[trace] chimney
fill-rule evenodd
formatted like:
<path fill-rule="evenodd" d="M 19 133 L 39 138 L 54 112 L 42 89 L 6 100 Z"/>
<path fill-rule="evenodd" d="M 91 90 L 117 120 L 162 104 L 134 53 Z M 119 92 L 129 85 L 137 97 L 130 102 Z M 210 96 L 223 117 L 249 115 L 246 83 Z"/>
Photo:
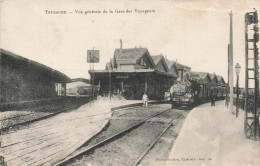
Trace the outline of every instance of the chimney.
<path fill-rule="evenodd" d="M 178 69 L 178 74 L 181 81 L 183 81 L 183 69 Z"/>

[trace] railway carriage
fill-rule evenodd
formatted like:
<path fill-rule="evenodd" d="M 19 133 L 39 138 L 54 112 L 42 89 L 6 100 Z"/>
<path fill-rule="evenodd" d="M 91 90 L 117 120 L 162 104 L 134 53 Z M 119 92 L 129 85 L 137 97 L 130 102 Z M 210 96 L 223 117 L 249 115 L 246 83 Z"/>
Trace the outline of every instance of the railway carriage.
<path fill-rule="evenodd" d="M 211 76 L 210 74 L 201 72 L 191 72 L 189 76 L 187 76 L 187 75 L 182 77 L 172 85 L 170 91 L 172 107 L 189 107 L 202 103 L 209 102 L 211 99 L 212 94 L 215 100 L 220 100 L 225 98 L 226 94 L 226 85 L 222 77 L 218 75 L 219 79 L 218 79 L 216 75 Z M 217 81 L 220 80 L 222 81 Z"/>

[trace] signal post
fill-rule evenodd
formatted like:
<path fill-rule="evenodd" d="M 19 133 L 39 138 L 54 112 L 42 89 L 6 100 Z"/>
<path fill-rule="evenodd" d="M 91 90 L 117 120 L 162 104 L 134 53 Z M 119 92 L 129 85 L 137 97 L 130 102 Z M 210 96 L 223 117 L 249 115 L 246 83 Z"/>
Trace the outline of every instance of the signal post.
<path fill-rule="evenodd" d="M 244 127 L 244 131 L 247 138 L 252 138 L 255 140 L 259 140 L 260 137 L 259 132 L 260 128 L 259 127 L 259 102 L 258 104 L 259 96 L 259 64 L 258 66 L 259 54 L 257 44 L 259 40 L 258 25 L 258 16 L 257 11 L 253 12 L 249 12 L 245 14 L 245 108 Z M 248 33 L 253 31 L 253 36 L 249 37 Z M 253 90 L 254 94 L 249 94 L 249 90 Z M 249 84 L 253 84 L 254 86 L 249 88 Z M 254 43 L 251 45 L 250 47 L 250 43 Z"/>

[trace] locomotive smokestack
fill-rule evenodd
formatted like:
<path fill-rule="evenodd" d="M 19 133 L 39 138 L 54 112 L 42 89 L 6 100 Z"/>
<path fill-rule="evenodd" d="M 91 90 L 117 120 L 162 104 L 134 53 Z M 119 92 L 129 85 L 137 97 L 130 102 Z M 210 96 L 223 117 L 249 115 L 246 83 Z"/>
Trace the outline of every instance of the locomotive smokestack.
<path fill-rule="evenodd" d="M 179 69 L 178 72 L 179 78 L 182 82 L 183 80 L 183 69 Z"/>

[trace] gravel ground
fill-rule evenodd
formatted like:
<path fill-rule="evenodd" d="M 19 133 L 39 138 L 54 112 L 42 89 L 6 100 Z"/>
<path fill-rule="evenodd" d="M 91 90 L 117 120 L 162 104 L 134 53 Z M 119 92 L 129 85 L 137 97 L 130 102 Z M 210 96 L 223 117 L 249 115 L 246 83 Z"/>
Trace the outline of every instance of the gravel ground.
<path fill-rule="evenodd" d="M 135 161 L 149 146 L 158 136 L 165 127 L 165 125 L 160 123 L 156 123 L 146 122 L 145 124 L 134 130 L 128 133 L 122 137 L 97 149 L 91 154 L 87 154 L 75 159 L 68 165 L 72 166 L 77 165 L 83 165 L 102 166 L 106 165 L 125 166 L 132 165 Z"/>

